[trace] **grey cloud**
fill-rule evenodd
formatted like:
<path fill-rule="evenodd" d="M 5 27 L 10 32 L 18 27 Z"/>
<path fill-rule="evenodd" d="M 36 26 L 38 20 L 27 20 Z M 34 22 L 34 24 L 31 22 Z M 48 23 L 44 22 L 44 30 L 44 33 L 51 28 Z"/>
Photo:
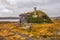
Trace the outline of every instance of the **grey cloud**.
<path fill-rule="evenodd" d="M 60 3 L 60 1 L 58 0 L 53 0 L 55 1 L 51 0 L 44 0 L 48 2 L 41 1 L 43 2 L 40 3 L 41 0 L 37 1 L 39 0 L 36 1 L 38 2 L 34 1 L 26 2 L 22 3 L 18 2 L 17 5 L 18 8 L 21 8 L 28 7 L 28 8 L 36 6 L 43 6 L 55 4 L 54 5 L 57 3 Z"/>
<path fill-rule="evenodd" d="M 38 6 L 39 3 L 33 2 L 30 2 L 26 3 L 21 3 L 23 4 L 18 3 L 18 8 L 30 7 L 37 6 Z"/>
<path fill-rule="evenodd" d="M 60 3 L 60 0 L 50 0 L 51 3 Z"/>
<path fill-rule="evenodd" d="M 4 5 L 5 8 L 0 8 L 0 9 L 7 9 L 13 11 L 11 13 L 8 12 L 8 13 L 0 12 L 1 15 L 0 16 L 2 15 L 3 16 L 4 15 L 4 16 L 18 16 L 20 14 L 28 11 L 32 11 L 32 8 L 35 7 L 35 6 L 38 7 L 38 9 L 42 10 L 47 13 L 49 16 L 57 16 L 60 15 L 59 13 L 60 13 L 59 9 L 60 10 L 60 0 L 37 0 L 37 1 L 36 0 L 27 0 L 25 1 L 25 0 L 15 0 L 15 1 L 12 1 L 12 0 L 11 1 L 9 0 L 9 2 L 5 0 L 5 1 L 3 1 L 3 3 L 2 3 L 2 0 L 0 0 L 1 1 L 0 5 L 2 4 L 2 5 Z M 5 14 L 5 15 L 4 14 Z M 54 15 L 55 14 L 55 15 Z"/>
<path fill-rule="evenodd" d="M 47 4 L 48 4 L 48 2 L 44 2 L 41 0 L 37 1 L 36 3 L 36 1 L 24 2 L 25 3 L 21 2 L 17 2 L 18 9 L 19 8 L 30 7 L 38 6 L 41 5 L 41 6 Z M 48 0 L 44 0 L 46 1 Z M 40 2 L 41 1 L 43 2 Z"/>

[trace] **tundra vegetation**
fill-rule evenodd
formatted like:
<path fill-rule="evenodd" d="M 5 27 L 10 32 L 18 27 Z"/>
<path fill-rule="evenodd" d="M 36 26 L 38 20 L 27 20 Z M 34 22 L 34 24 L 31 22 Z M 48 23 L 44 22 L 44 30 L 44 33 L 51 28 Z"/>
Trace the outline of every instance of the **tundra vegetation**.
<path fill-rule="evenodd" d="M 6 22 L 5 23 L 3 22 L 0 23 L 0 40 L 60 40 L 60 23 L 58 23 L 56 20 L 50 20 L 50 18 L 46 15 L 47 18 L 45 19 L 49 21 L 45 21 L 45 23 L 44 22 L 43 19 L 40 17 L 40 19 L 37 20 L 37 19 L 34 19 L 35 18 L 29 17 L 29 20 L 28 20 L 29 23 L 33 22 L 33 23 L 29 29 L 24 29 L 22 28 L 23 24 L 20 25 L 16 22 L 15 24 L 14 22 L 7 22 L 7 23 Z M 40 16 L 43 14 L 40 14 Z M 43 17 L 44 19 L 45 17 Z M 38 21 L 36 22 L 36 20 Z M 38 23 L 39 20 L 39 23 Z M 44 13 L 43 13 L 45 15 Z M 30 12 L 29 12 L 30 13 Z M 39 15 L 38 15 L 39 16 Z M 33 19 L 33 20 L 32 19 Z M 35 20 L 35 21 L 34 21 Z"/>
<path fill-rule="evenodd" d="M 32 29 L 24 29 L 21 27 L 19 25 L 17 28 L 15 23 L 4 23 L 0 24 L 0 40 L 60 40 L 60 23 L 55 23 L 55 20 L 54 23 L 51 23 L 47 24 L 49 23 L 41 24 L 33 24 L 31 28 Z"/>

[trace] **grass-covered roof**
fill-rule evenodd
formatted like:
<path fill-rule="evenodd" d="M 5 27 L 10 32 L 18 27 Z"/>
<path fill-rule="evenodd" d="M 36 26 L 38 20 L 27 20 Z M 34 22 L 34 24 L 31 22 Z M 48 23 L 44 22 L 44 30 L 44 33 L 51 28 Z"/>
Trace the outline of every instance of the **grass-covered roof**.
<path fill-rule="evenodd" d="M 49 17 L 46 13 L 39 10 L 36 10 L 36 13 L 37 17 L 35 19 L 33 16 L 34 14 L 34 10 L 33 12 L 28 12 L 24 14 L 29 14 L 30 15 L 27 21 L 29 22 L 27 23 L 52 23 L 51 19 Z"/>

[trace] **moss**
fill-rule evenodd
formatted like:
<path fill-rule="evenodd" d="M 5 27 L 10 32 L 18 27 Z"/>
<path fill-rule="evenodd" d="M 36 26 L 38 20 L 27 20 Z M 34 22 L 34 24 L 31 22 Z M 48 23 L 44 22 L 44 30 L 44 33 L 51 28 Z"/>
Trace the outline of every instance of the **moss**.
<path fill-rule="evenodd" d="M 46 15 L 47 14 L 39 10 L 37 10 L 36 13 L 37 15 L 41 15 L 39 17 L 35 18 L 31 17 L 34 15 L 34 11 L 32 12 L 28 12 L 26 13 L 31 15 L 30 16 L 28 19 L 28 23 L 52 23 L 52 22 L 48 15 Z M 46 18 L 46 19 L 45 21 L 43 17 L 44 17 L 45 15 Z"/>
<path fill-rule="evenodd" d="M 28 19 L 28 23 L 42 23 L 43 20 L 40 18 L 35 18 L 31 17 Z"/>

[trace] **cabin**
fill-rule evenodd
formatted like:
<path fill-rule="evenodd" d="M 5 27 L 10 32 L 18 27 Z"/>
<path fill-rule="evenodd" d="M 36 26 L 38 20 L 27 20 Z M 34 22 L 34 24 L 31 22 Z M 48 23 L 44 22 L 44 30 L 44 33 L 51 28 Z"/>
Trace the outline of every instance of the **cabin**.
<path fill-rule="evenodd" d="M 34 8 L 34 11 L 33 12 L 29 12 L 22 14 L 19 15 L 20 21 L 20 23 L 23 23 L 21 24 L 26 23 L 52 23 L 52 22 L 48 15 L 44 14 L 46 13 L 41 11 L 42 10 L 37 10 L 35 6 Z"/>
<path fill-rule="evenodd" d="M 20 23 L 29 23 L 27 22 L 30 15 L 28 14 L 23 14 L 19 15 L 20 17 Z"/>

